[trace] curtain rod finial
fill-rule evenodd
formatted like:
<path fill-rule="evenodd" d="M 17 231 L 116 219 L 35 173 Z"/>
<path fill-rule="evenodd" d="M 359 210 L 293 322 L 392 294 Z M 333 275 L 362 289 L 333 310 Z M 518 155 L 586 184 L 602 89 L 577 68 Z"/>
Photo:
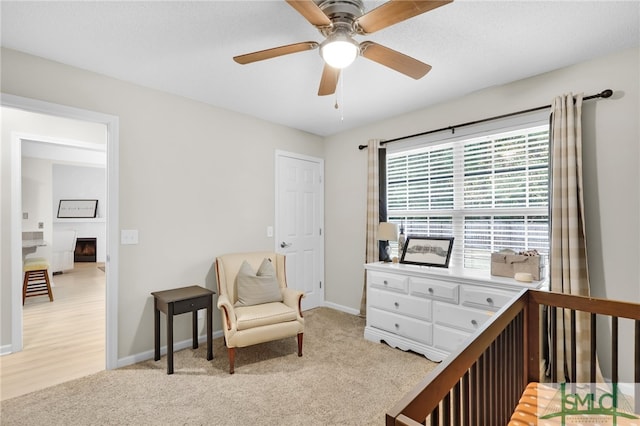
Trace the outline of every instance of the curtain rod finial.
<path fill-rule="evenodd" d="M 600 93 L 600 96 L 603 98 L 608 98 L 612 96 L 613 92 L 611 89 L 606 89 Z"/>

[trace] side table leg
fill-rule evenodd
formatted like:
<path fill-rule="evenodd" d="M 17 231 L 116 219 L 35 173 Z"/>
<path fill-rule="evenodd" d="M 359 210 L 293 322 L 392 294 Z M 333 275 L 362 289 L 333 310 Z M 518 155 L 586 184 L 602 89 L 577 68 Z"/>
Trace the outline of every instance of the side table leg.
<path fill-rule="evenodd" d="M 198 346 L 198 322 L 197 315 L 198 311 L 194 310 L 193 312 L 192 310 L 192 348 L 197 350 Z"/>
<path fill-rule="evenodd" d="M 207 360 L 213 360 L 212 333 L 212 322 L 213 318 L 212 309 L 212 304 L 206 308 L 207 312 L 207 328 L 206 326 L 207 332 Z"/>
<path fill-rule="evenodd" d="M 173 326 L 174 306 L 173 302 L 168 304 L 167 323 L 167 374 L 174 374 L 173 355 Z"/>
<path fill-rule="evenodd" d="M 154 356 L 154 360 L 156 361 L 160 360 L 160 312 L 158 308 L 158 303 L 157 299 L 154 299 L 154 350 L 155 348 Z"/>

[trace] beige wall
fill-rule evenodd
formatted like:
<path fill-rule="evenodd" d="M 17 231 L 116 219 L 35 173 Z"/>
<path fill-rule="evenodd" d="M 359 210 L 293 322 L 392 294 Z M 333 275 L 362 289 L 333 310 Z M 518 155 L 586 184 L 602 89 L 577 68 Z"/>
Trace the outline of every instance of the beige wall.
<path fill-rule="evenodd" d="M 640 252 L 640 218 L 639 201 L 640 187 L 639 116 L 639 50 L 634 49 L 508 84 L 483 90 L 449 102 L 330 137 L 325 140 L 326 240 L 326 299 L 335 303 L 357 309 L 360 302 L 363 276 L 365 225 L 366 153 L 356 147 L 374 138 L 389 139 L 525 109 L 550 104 L 553 97 L 567 92 L 593 94 L 609 88 L 615 91 L 612 99 L 585 102 L 583 111 L 584 177 L 589 263 L 593 296 L 640 302 L 639 266 Z M 631 357 L 633 352 L 631 346 L 621 352 L 623 357 Z"/>
<path fill-rule="evenodd" d="M 274 224 L 274 174 L 275 150 L 282 150 L 323 158 L 322 138 L 211 106 L 134 85 L 10 50 L 2 49 L 2 92 L 119 116 L 120 229 L 139 229 L 139 245 L 120 246 L 118 302 L 118 359 L 153 349 L 153 317 L 151 291 L 192 284 L 215 288 L 213 261 L 215 256 L 227 252 L 274 248 L 273 238 L 266 238 L 266 227 Z M 10 341 L 9 289 L 10 267 L 7 256 L 2 256 L 2 345 Z M 10 218 L 10 152 L 3 134 L 2 151 L 2 218 Z M 179 316 L 176 323 L 176 340 L 189 339 L 189 317 Z M 2 220 L 2 253 L 9 253 L 10 222 Z M 214 328 L 220 329 L 219 315 L 215 314 Z"/>

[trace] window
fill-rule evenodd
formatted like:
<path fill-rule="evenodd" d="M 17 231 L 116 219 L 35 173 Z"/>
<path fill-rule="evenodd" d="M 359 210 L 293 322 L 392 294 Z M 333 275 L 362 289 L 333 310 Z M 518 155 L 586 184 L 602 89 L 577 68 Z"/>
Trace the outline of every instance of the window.
<path fill-rule="evenodd" d="M 404 227 L 405 235 L 434 236 L 455 236 L 451 265 L 452 268 L 488 270 L 490 266 L 490 253 L 508 248 L 517 251 L 535 249 L 546 256 L 549 251 L 548 191 L 549 183 L 549 160 L 548 125 L 539 123 L 505 131 L 471 135 L 452 140 L 439 141 L 403 149 L 387 150 L 387 202 L 388 220 Z M 397 250 L 397 243 L 391 247 Z"/>

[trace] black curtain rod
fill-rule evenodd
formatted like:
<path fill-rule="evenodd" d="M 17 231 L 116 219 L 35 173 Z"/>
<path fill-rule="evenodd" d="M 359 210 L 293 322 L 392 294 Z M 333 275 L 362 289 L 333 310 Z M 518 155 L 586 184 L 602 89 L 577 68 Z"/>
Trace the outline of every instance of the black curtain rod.
<path fill-rule="evenodd" d="M 447 130 L 454 132 L 456 128 L 477 124 L 498 119 L 505 118 L 526 113 L 533 112 L 549 108 L 552 106 L 550 105 L 543 106 L 506 114 L 459 124 L 454 126 L 450 126 L 438 129 L 396 138 L 383 141 L 379 144 L 383 145 L 387 143 L 398 141 L 415 137 L 422 136 Z M 612 96 L 613 92 L 611 89 L 606 89 L 600 93 L 582 98 L 584 100 L 588 100 L 600 98 L 608 98 Z M 367 148 L 367 145 L 359 145 L 357 149 L 361 150 Z"/>

